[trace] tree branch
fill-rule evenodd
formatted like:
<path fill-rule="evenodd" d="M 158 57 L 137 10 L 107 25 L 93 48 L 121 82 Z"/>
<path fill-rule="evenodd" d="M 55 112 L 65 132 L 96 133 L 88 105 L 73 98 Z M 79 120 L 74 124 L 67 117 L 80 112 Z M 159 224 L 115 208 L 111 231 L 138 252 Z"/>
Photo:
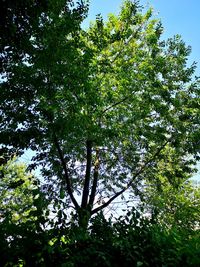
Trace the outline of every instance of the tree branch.
<path fill-rule="evenodd" d="M 92 154 L 92 141 L 88 140 L 87 140 L 86 144 L 87 152 L 87 158 L 86 171 L 84 185 L 82 199 L 81 207 L 86 209 L 88 200 L 89 192 L 90 178 L 91 174 L 91 170 Z"/>
<path fill-rule="evenodd" d="M 91 213 L 92 215 L 98 212 L 106 207 L 115 199 L 122 194 L 129 188 L 130 188 L 133 183 L 135 179 L 136 178 L 142 173 L 149 164 L 150 163 L 159 155 L 162 150 L 167 144 L 169 141 L 168 139 L 156 152 L 148 161 L 141 166 L 140 171 L 139 169 L 131 180 L 123 189 L 118 192 L 106 202 L 100 206 L 94 209 Z"/>
<path fill-rule="evenodd" d="M 121 50 L 115 54 L 114 58 L 109 62 L 111 62 L 111 66 L 119 56 L 123 53 L 125 46 L 127 46 L 131 40 L 135 38 L 139 31 L 142 26 L 142 24 L 139 29 L 134 33 L 130 35 L 128 39 L 126 40 L 125 41 L 123 45 Z M 106 112 L 113 107 L 118 105 L 119 104 L 123 102 L 129 98 L 129 96 L 124 97 L 122 100 L 121 100 L 111 105 L 104 110 L 102 111 L 101 115 L 102 115 Z M 103 77 L 102 77 L 99 82 L 100 85 L 101 83 L 101 82 L 103 79 Z"/>
<path fill-rule="evenodd" d="M 120 100 L 117 102 L 109 106 L 105 109 L 102 111 L 101 116 L 106 112 L 112 108 L 122 103 L 128 99 L 130 97 L 128 96 L 125 97 L 121 100 Z"/>
<path fill-rule="evenodd" d="M 135 32 L 129 36 L 127 40 L 125 40 L 122 46 L 121 50 L 119 50 L 111 61 L 111 64 L 113 64 L 116 59 L 123 53 L 125 47 L 129 45 L 127 44 L 129 44 L 131 40 L 135 38 L 139 32 L 140 28 L 141 30 L 142 24 L 139 29 Z"/>
<path fill-rule="evenodd" d="M 89 206 L 92 208 L 93 206 L 96 193 L 98 179 L 99 169 L 99 150 L 97 147 L 96 152 L 96 160 L 94 166 L 94 174 L 93 183 L 90 196 L 89 202 Z"/>
<path fill-rule="evenodd" d="M 78 203 L 75 198 L 73 194 L 70 180 L 66 164 L 64 159 L 63 154 L 58 141 L 56 136 L 54 133 L 54 141 L 61 163 L 62 166 L 64 171 L 67 188 L 67 191 L 76 210 L 78 210 L 80 208 Z"/>

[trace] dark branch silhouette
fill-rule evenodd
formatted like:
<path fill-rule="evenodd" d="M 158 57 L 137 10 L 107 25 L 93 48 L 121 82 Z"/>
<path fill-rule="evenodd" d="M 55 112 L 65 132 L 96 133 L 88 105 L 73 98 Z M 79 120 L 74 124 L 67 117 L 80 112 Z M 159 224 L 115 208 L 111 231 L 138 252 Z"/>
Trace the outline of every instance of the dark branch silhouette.
<path fill-rule="evenodd" d="M 86 170 L 84 184 L 82 199 L 81 207 L 84 208 L 88 207 L 87 206 L 89 193 L 89 188 L 91 175 L 91 171 L 92 155 L 92 141 L 88 140 L 86 143 L 87 152 L 86 161 L 87 161 L 86 166 Z"/>
<path fill-rule="evenodd" d="M 92 210 L 91 214 L 94 214 L 98 212 L 106 207 L 115 199 L 122 194 L 128 189 L 130 188 L 134 181 L 146 168 L 160 153 L 165 146 L 166 146 L 169 141 L 168 139 L 157 151 L 148 161 L 143 164 L 143 166 L 139 169 L 131 180 L 123 189 L 118 192 L 113 196 L 106 202 L 100 206 Z"/>
<path fill-rule="evenodd" d="M 74 196 L 72 190 L 70 179 L 68 172 L 68 171 L 61 148 L 57 139 L 56 135 L 54 133 L 54 141 L 56 149 L 57 149 L 61 164 L 64 171 L 67 188 L 67 191 L 70 197 L 72 202 L 74 205 L 77 211 L 80 208 L 79 205 Z"/>

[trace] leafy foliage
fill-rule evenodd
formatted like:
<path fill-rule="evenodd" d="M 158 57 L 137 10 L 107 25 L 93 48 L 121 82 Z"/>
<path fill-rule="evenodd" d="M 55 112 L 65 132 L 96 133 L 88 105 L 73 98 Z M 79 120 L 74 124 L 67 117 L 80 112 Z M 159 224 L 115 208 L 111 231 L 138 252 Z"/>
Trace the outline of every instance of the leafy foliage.
<path fill-rule="evenodd" d="M 14 259 L 16 260 L 24 257 L 23 251 L 19 251 L 22 249 L 22 245 L 30 247 L 30 239 L 32 239 L 44 230 L 46 221 L 45 216 L 45 210 L 47 207 L 47 203 L 39 188 L 39 182 L 31 173 L 27 173 L 25 164 L 17 163 L 15 158 L 0 166 L 0 173 L 1 177 L 0 182 L 0 237 L 1 264 L 10 262 Z M 31 256 L 28 252 L 27 256 Z M 33 244 L 31 246 L 33 249 Z"/>
<path fill-rule="evenodd" d="M 102 212 L 92 218 L 87 232 L 73 221 L 69 224 L 59 223 L 55 220 L 50 228 L 48 223 L 52 223 L 48 215 L 47 203 L 39 188 L 38 180 L 31 174 L 26 172 L 25 165 L 11 160 L 0 167 L 1 176 L 0 187 L 0 242 L 1 266 L 71 266 L 75 267 L 84 266 L 96 267 L 101 266 L 180 266 L 184 265 L 194 267 L 199 265 L 199 239 L 200 235 L 198 223 L 199 213 L 199 187 L 195 188 L 189 183 L 181 183 L 177 189 L 171 186 L 167 179 L 162 178 L 163 190 L 159 192 L 149 186 L 146 192 L 146 200 L 143 204 L 143 210 L 134 208 L 125 215 L 115 218 L 106 219 Z M 155 209 L 157 212 L 155 217 Z"/>
<path fill-rule="evenodd" d="M 199 117 L 199 78 L 194 77 L 196 65 L 186 66 L 190 50 L 178 35 L 165 41 L 161 38 L 163 29 L 161 23 L 153 18 L 152 9 L 144 12 L 137 1 L 125 1 L 118 16 L 110 15 L 106 23 L 99 15 L 86 31 L 80 27 L 87 13 L 87 1 L 52 1 L 25 1 L 25 9 L 21 5 L 21 0 L 13 5 L 9 1 L 4 3 L 3 30 L 8 29 L 11 33 L 11 38 L 6 35 L 0 55 L 3 60 L 0 101 L 0 130 L 1 147 L 20 153 L 28 148 L 36 152 L 31 169 L 40 166 L 44 182 L 43 191 L 53 204 L 53 208 L 49 211 L 36 179 L 29 173 L 25 172 L 25 167 L 11 162 L 3 163 L 0 168 L 1 173 L 0 190 L 2 261 L 5 266 L 180 266 L 186 263 L 190 266 L 198 266 L 199 260 L 198 197 L 200 191 L 193 189 L 189 183 L 185 184 L 192 173 L 195 161 L 199 159 Z M 147 219 L 135 209 L 115 222 L 106 220 L 101 212 L 118 197 L 129 190 L 132 195 L 140 194 L 152 218 Z M 49 220 L 50 212 L 56 212 L 56 220 Z M 21 41 L 19 46 L 15 39 L 20 37 Z M 185 216 L 190 216 L 189 222 Z M 71 217 L 67 216 L 72 210 Z"/>
<path fill-rule="evenodd" d="M 199 230 L 183 234 L 183 232 L 174 228 L 169 229 L 161 226 L 154 221 L 144 218 L 136 209 L 113 223 L 105 219 L 102 214 L 97 215 L 92 221 L 87 235 L 80 230 L 82 229 L 72 226 L 69 228 L 65 229 L 65 234 L 60 230 L 55 236 L 56 230 L 50 230 L 45 233 L 29 237 L 37 238 L 31 246 L 26 246 L 21 243 L 21 248 L 24 253 L 18 253 L 22 266 L 56 266 L 74 266 L 72 267 L 87 266 L 95 267 L 102 266 L 124 266 L 183 266 L 192 266 L 194 267 L 199 265 Z M 33 249 L 33 254 L 28 253 L 29 249 Z M 18 262 L 13 260 L 12 265 Z"/>
<path fill-rule="evenodd" d="M 200 203 L 200 190 L 198 186 L 197 187 L 193 186 L 191 180 L 182 181 L 176 189 L 167 181 L 163 179 L 162 182 L 162 187 L 159 191 L 154 188 L 151 184 L 145 192 L 147 194 L 144 198 L 142 206 L 146 206 L 149 213 L 158 220 L 160 224 L 164 224 L 165 226 L 179 228 L 185 231 L 191 231 L 199 228 L 199 223 L 200 219 L 199 215 Z"/>
<path fill-rule="evenodd" d="M 157 164 L 152 167 L 147 174 L 148 178 L 143 185 L 143 191 L 141 197 L 140 207 L 145 208 L 146 212 L 152 215 L 161 224 L 163 224 L 167 227 L 173 227 L 173 226 L 191 230 L 199 227 L 199 219 L 200 221 L 199 213 L 200 205 L 199 188 L 198 184 L 195 188 L 191 179 L 191 173 L 196 171 L 193 164 L 193 160 L 186 159 L 181 162 L 179 157 L 176 152 L 170 146 L 166 146 L 161 153 Z"/>
<path fill-rule="evenodd" d="M 86 31 L 80 28 L 88 7 L 81 2 L 73 6 L 72 1 L 50 1 L 45 10 L 38 13 L 36 22 L 25 47 L 29 47 L 26 56 L 17 61 L 13 58 L 6 67 L 6 80 L 2 83 L 0 112 L 2 117 L 0 135 L 2 144 L 12 146 L 20 152 L 29 147 L 36 152 L 35 163 L 44 167 L 42 171 L 47 183 L 46 190 L 49 197 L 58 201 L 65 199 L 65 210 L 70 202 L 74 207 L 80 224 L 87 226 L 89 217 L 108 206 L 113 200 L 129 189 L 138 189 L 142 184 L 157 167 L 161 157 L 164 162 L 167 157 L 163 152 L 167 145 L 177 159 L 175 165 L 188 166 L 192 162 L 186 159 L 191 155 L 198 160 L 199 146 L 199 79 L 192 79 L 196 66 L 186 67 L 187 59 L 190 50 L 178 35 L 166 41 L 161 41 L 162 27 L 160 22 L 152 18 L 152 9 L 144 13 L 137 2 L 125 1 L 119 16 L 110 15 L 106 23 L 99 15 Z M 77 200 L 76 195 L 81 193 L 81 201 Z M 190 172 L 189 167 L 186 172 Z"/>

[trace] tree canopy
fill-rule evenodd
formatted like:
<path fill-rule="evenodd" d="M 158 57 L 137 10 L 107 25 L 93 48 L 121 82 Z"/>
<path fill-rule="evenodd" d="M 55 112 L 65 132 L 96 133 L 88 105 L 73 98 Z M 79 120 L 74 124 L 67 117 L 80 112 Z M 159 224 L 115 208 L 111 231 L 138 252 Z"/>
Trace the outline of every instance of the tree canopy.
<path fill-rule="evenodd" d="M 165 41 L 161 38 L 163 29 L 161 22 L 153 18 L 152 10 L 144 11 L 137 1 L 125 1 L 118 16 L 111 14 L 106 22 L 99 15 L 87 30 L 81 28 L 81 24 L 86 15 L 88 6 L 82 0 L 75 5 L 73 1 L 49 1 L 42 10 L 38 7 L 34 23 L 25 18 L 25 27 L 29 33 L 23 43 L 23 56 L 17 59 L 13 56 L 16 45 L 7 38 L 1 54 L 3 58 L 8 57 L 7 51 L 9 47 L 9 62 L 3 63 L 3 71 L 4 79 L 1 84 L 0 106 L 1 126 L 0 136 L 2 146 L 9 146 L 20 153 L 29 148 L 36 152 L 33 166 L 42 165 L 42 174 L 46 181 L 47 195 L 56 201 L 60 201 L 65 209 L 71 203 L 79 218 L 79 224 L 87 225 L 89 217 L 105 208 L 115 199 L 129 189 L 136 194 L 146 180 L 155 180 L 155 172 L 161 161 L 165 163 L 168 157 L 165 151 L 169 149 L 173 154 L 172 169 L 168 169 L 162 164 L 167 179 L 175 179 L 174 166 L 185 166 L 180 172 L 192 173 L 192 160 L 199 159 L 199 104 L 199 79 L 194 77 L 195 64 L 188 67 L 187 60 L 191 50 L 178 35 Z M 20 34 L 26 34 L 26 30 L 20 30 Z M 24 17 L 19 10 L 20 18 Z"/>

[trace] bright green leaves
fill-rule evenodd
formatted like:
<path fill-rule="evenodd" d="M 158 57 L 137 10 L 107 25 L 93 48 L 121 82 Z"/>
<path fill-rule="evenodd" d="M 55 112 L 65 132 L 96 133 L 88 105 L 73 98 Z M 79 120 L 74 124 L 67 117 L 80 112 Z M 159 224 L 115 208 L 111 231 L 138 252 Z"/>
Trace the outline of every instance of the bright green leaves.
<path fill-rule="evenodd" d="M 32 212 L 37 210 L 37 202 L 41 196 L 38 188 L 37 181 L 31 173 L 26 173 L 26 168 L 24 164 L 17 163 L 14 159 L 13 161 L 8 161 L 8 163 L 0 166 L 1 177 L 0 186 L 0 200 L 1 218 L 4 220 L 10 220 L 10 222 L 17 224 L 24 223 L 28 220 L 33 220 L 38 219 L 31 216 Z"/>
<path fill-rule="evenodd" d="M 166 147 L 159 156 L 159 160 L 156 167 L 155 165 L 146 175 L 148 181 L 145 186 L 143 204 L 147 211 L 153 213 L 157 222 L 164 226 L 170 227 L 184 228 L 185 231 L 195 230 L 199 225 L 199 214 L 200 202 L 199 200 L 200 188 L 193 183 L 190 179 L 191 173 L 195 171 L 193 167 L 194 160 L 180 159 L 178 148 L 177 149 L 173 149 L 168 146 Z M 152 180 L 152 174 L 154 175 Z"/>
<path fill-rule="evenodd" d="M 179 186 L 175 187 L 166 181 L 163 175 L 162 186 L 162 191 L 156 191 L 154 186 L 153 190 L 153 186 L 146 190 L 146 196 L 145 200 L 148 202 L 149 210 L 155 209 L 156 213 L 157 219 L 159 223 L 168 227 L 173 227 L 181 229 L 181 228 L 187 231 L 191 231 L 197 229 L 199 226 L 199 219 L 200 221 L 199 212 L 200 204 L 199 200 L 199 196 L 200 192 L 199 187 L 194 186 L 191 181 L 187 181 L 181 182 L 179 180 Z M 176 179 L 177 175 L 172 178 Z"/>

